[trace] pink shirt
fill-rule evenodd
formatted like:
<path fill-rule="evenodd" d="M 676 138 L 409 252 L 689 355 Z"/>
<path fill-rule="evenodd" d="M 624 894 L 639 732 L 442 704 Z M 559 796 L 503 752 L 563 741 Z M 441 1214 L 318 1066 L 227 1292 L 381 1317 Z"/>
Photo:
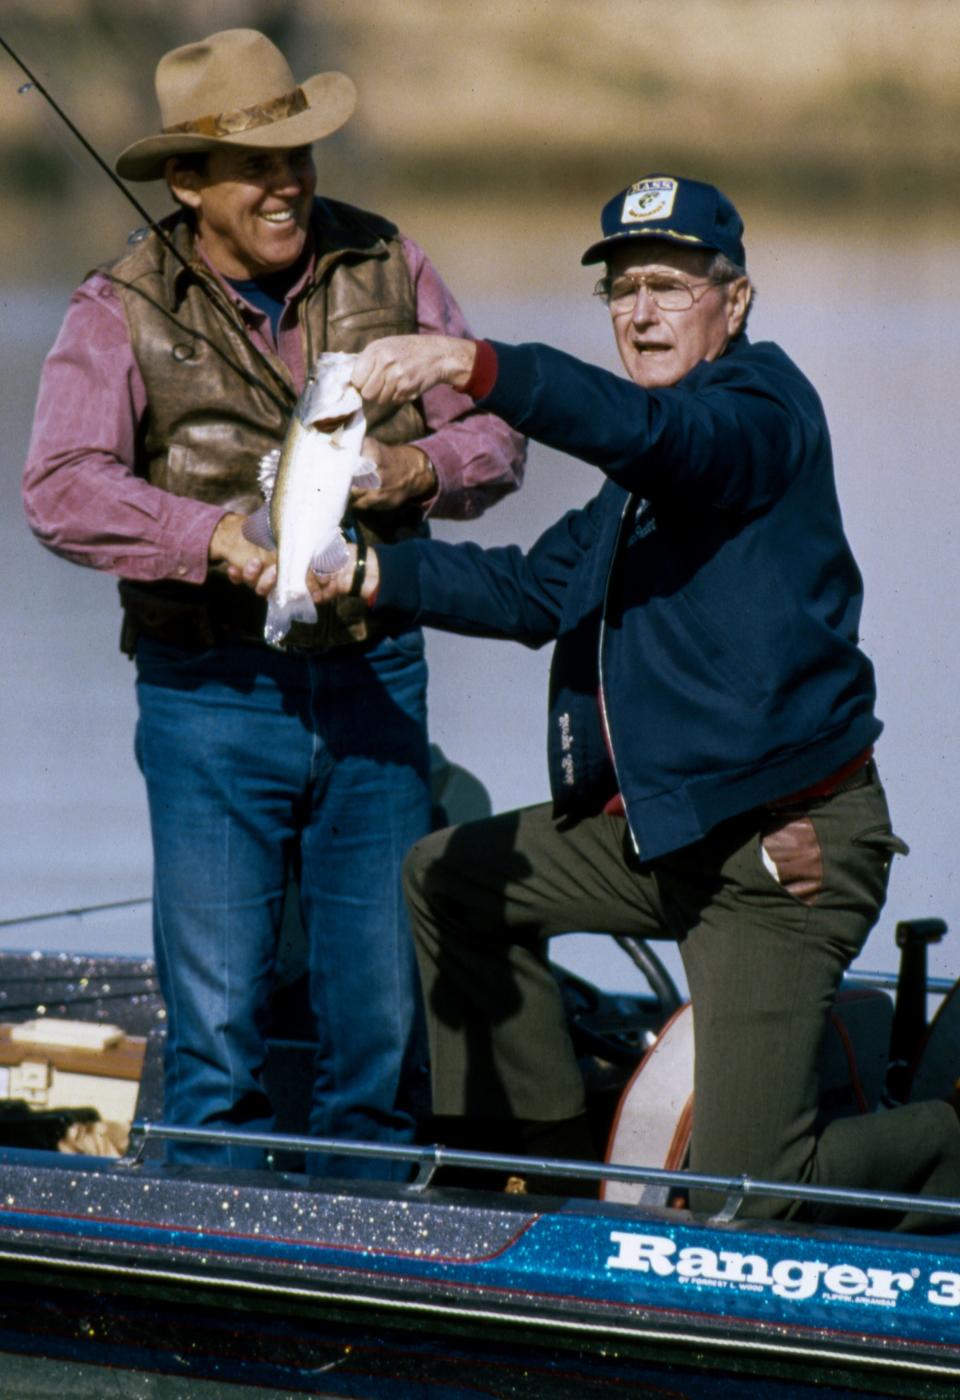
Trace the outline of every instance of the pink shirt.
<path fill-rule="evenodd" d="M 43 368 L 23 486 L 24 503 L 30 526 L 44 545 L 72 561 L 141 582 L 171 579 L 200 583 L 206 578 L 209 541 L 224 508 L 175 495 L 152 485 L 135 471 L 137 431 L 146 406 L 146 390 L 132 351 L 123 310 L 111 282 L 96 273 L 73 294 L 63 325 Z M 493 415 L 476 411 L 469 396 L 440 385 L 423 396 L 428 435 L 414 443 L 428 455 L 438 477 L 438 491 L 424 513 L 448 518 L 471 519 L 522 481 L 525 441 Z M 419 332 L 470 336 L 462 311 L 419 245 L 404 237 L 401 244 L 413 278 Z M 274 347 L 268 318 L 225 287 L 244 318 L 251 340 L 280 354 L 300 391 L 306 370 L 294 303 L 309 273 L 290 294 Z"/>

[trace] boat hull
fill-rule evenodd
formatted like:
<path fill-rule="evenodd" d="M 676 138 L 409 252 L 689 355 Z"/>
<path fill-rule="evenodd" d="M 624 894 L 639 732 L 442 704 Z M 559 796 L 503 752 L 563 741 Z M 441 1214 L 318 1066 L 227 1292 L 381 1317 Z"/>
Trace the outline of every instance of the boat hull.
<path fill-rule="evenodd" d="M 819 1400 L 851 1389 L 865 1395 L 955 1396 L 960 1377 L 960 1237 L 700 1219 L 659 1206 L 511 1195 L 441 1186 L 317 1180 L 297 1171 L 247 1172 L 163 1167 L 150 1134 L 137 1162 L 0 1146 L 0 1373 L 33 1357 L 38 1365 L 106 1366 L 177 1377 L 176 1400 L 195 1382 L 252 1385 L 293 1393 L 420 1397 L 411 1376 L 431 1385 L 431 1400 L 470 1395 L 568 1397 L 623 1393 L 661 1397 L 796 1397 L 813 1385 Z M 162 1006 L 148 961 L 5 955 L 0 1000 L 11 1023 L 44 1013 L 116 1023 L 147 1042 L 137 1115 L 155 1119 L 162 1115 Z M 309 1045 L 273 1044 L 277 1086 L 286 1085 L 292 1113 L 304 1100 L 290 1090 L 298 1060 L 309 1070 Z M 10 1382 L 4 1393 L 42 1394 Z M 56 1379 L 49 1394 L 68 1393 Z"/>
<path fill-rule="evenodd" d="M 139 1300 L 139 1306 L 177 1301 L 197 1315 L 233 1310 L 257 1322 L 295 1316 L 328 1330 L 333 1322 L 353 1335 L 442 1336 L 466 1355 L 476 1343 L 485 1353 L 494 1339 L 508 1350 L 670 1361 L 687 1371 L 727 1369 L 773 1381 L 816 1374 L 885 1393 L 933 1394 L 932 1386 L 960 1383 L 960 1241 L 950 1238 L 696 1222 L 679 1212 L 437 1189 L 311 1182 L 295 1174 L 199 1172 L 181 1175 L 84 1159 L 64 1167 L 50 1153 L 0 1153 L 0 1276 L 8 1282 Z"/>

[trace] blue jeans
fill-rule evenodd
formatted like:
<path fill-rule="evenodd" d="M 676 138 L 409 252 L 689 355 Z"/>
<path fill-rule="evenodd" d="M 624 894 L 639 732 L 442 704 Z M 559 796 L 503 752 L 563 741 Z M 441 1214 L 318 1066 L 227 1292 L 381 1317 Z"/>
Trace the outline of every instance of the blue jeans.
<path fill-rule="evenodd" d="M 425 1061 L 418 976 L 400 884 L 403 854 L 429 827 L 426 672 L 421 634 L 413 631 L 362 653 L 290 654 L 240 642 L 197 653 L 141 637 L 137 651 L 137 759 L 146 780 L 155 857 L 154 936 L 159 978 L 166 1005 L 165 1119 L 174 1124 L 270 1131 L 275 1118 L 261 1083 L 281 911 L 289 870 L 299 867 L 302 918 L 307 937 L 311 1009 L 317 1048 L 309 1130 L 315 1135 L 406 1143 L 414 1137 L 414 1121 L 404 1095 Z M 317 1173 L 404 1179 L 409 1170 L 348 1157 L 315 1157 L 308 1164 Z M 258 1149 L 168 1148 L 168 1160 L 259 1166 L 265 1157 Z"/>

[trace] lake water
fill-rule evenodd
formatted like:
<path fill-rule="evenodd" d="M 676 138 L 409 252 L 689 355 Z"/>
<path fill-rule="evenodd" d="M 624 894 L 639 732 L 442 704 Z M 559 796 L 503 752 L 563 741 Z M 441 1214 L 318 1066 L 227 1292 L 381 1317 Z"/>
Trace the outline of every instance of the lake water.
<path fill-rule="evenodd" d="M 911 842 L 912 855 L 896 862 L 887 910 L 866 951 L 864 967 L 894 968 L 893 927 L 903 917 L 939 915 L 958 927 L 930 959 L 934 973 L 955 976 L 960 923 L 957 849 L 960 823 L 951 798 L 960 728 L 956 626 L 958 492 L 955 461 L 960 453 L 960 394 L 953 383 L 960 331 L 954 309 L 954 248 L 934 235 L 902 244 L 847 231 L 799 235 L 771 225 L 753 232 L 751 266 L 760 291 L 751 334 L 778 340 L 819 386 L 830 417 L 845 521 L 867 583 L 863 641 L 877 667 L 885 732 L 877 749 L 898 830 Z M 113 580 L 54 559 L 34 541 L 23 520 L 18 489 L 40 364 L 58 326 L 70 286 L 86 264 L 66 269 L 64 282 L 0 287 L 0 461 L 0 553 L 7 581 L 2 600 L 4 684 L 0 688 L 0 947 L 148 952 L 151 860 L 144 796 L 132 753 L 134 707 L 131 666 L 117 649 L 118 613 Z M 566 223 L 547 248 L 515 222 L 505 235 L 463 219 L 437 228 L 400 221 L 425 243 L 457 292 L 477 331 L 506 339 L 540 339 L 615 369 L 606 314 L 589 300 L 591 274 L 578 267 L 579 252 L 593 231 Z M 431 734 L 449 758 L 482 778 L 497 810 L 547 797 L 543 740 L 547 653 L 433 634 L 429 637 Z M 489 543 L 530 542 L 547 523 L 597 489 L 593 471 L 567 458 L 533 446 L 524 490 L 471 527 L 439 524 L 437 535 Z M 4 1355 L 0 1360 L 3 1393 L 37 1396 L 120 1394 L 153 1397 L 234 1395 L 232 1386 Z M 562 941 L 562 959 L 605 985 L 635 987 L 638 976 L 607 941 L 576 935 Z M 84 916 L 11 923 L 56 911 L 129 901 L 134 905 Z M 665 960 L 676 973 L 678 959 L 669 944 Z"/>
<path fill-rule="evenodd" d="M 848 532 L 866 580 L 863 643 L 877 666 L 884 733 L 877 750 L 897 829 L 912 846 L 911 856 L 896 861 L 888 907 L 863 959 L 864 967 L 894 968 L 893 926 L 900 918 L 938 915 L 958 927 L 932 956 L 932 970 L 946 977 L 958 969 L 960 816 L 952 809 L 960 722 L 957 628 L 960 395 L 954 377 L 960 348 L 954 248 L 935 234 L 904 240 L 865 234 L 853 222 L 842 232 L 759 226 L 750 239 L 751 266 L 759 291 L 751 335 L 778 340 L 821 390 L 832 428 L 839 486 Z M 119 615 L 113 580 L 54 559 L 34 541 L 23 520 L 18 487 L 39 367 L 57 329 L 77 266 L 63 283 L 0 287 L 1 556 L 5 566 L 0 845 L 0 946 L 140 952 L 149 949 L 147 904 L 90 916 L 9 925 L 11 919 L 147 897 L 152 879 L 145 799 L 132 754 L 134 708 L 131 666 L 117 649 Z M 452 284 L 477 331 L 508 340 L 540 339 L 612 368 L 615 363 L 605 312 L 588 297 L 593 276 L 577 264 L 593 225 L 562 230 L 547 250 L 519 224 L 498 240 L 466 222 L 432 236 L 428 224 L 413 228 Z M 546 655 L 514 646 L 433 635 L 429 638 L 431 734 L 449 758 L 482 778 L 497 811 L 547 797 L 544 737 Z M 598 484 L 592 469 L 536 446 L 531 449 L 526 488 L 473 526 L 437 525 L 440 537 L 529 542 L 563 510 L 588 498 Z M 595 940 L 564 940 L 564 957 L 612 986 L 631 977 L 616 951 L 598 961 Z"/>

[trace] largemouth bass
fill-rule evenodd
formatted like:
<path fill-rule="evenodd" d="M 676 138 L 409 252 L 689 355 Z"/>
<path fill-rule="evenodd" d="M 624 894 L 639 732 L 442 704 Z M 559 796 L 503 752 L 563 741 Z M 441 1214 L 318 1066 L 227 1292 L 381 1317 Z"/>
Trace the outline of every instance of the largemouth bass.
<path fill-rule="evenodd" d="M 278 549 L 278 578 L 269 598 L 264 638 L 273 645 L 281 645 L 294 621 L 316 622 L 316 608 L 305 587 L 308 567 L 318 573 L 334 573 L 347 561 L 348 553 L 341 525 L 353 487 L 370 488 L 380 484 L 375 466 L 361 455 L 366 426 L 361 397 L 349 381 L 357 355 L 334 352 L 321 353 L 297 403 L 282 447 L 261 459 L 260 484 L 268 504 L 271 530 Z"/>

